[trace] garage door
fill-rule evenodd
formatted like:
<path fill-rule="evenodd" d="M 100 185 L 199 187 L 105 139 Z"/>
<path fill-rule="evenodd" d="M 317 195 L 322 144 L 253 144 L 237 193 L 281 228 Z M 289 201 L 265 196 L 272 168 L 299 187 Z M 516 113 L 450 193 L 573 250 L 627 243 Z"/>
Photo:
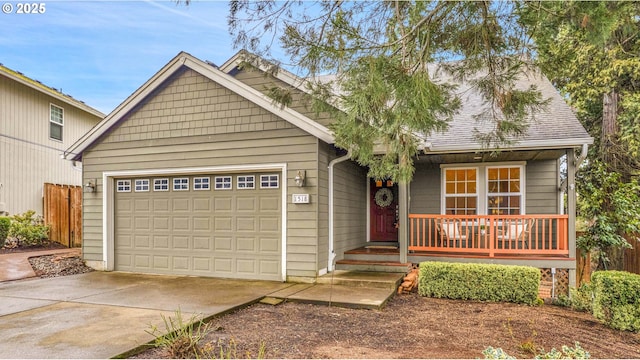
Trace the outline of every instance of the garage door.
<path fill-rule="evenodd" d="M 280 180 L 280 173 L 256 173 L 252 174 L 209 174 L 182 176 L 165 176 L 115 179 L 115 214 L 114 235 L 115 269 L 121 271 L 164 274 L 189 275 L 268 280 L 281 280 L 281 218 L 282 214 Z"/>

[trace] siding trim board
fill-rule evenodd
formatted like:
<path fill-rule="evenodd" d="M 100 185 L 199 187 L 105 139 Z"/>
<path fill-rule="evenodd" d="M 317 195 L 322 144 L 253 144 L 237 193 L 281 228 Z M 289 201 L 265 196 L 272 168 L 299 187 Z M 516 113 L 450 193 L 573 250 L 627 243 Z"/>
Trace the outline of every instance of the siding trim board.
<path fill-rule="evenodd" d="M 195 167 L 187 168 L 169 168 L 138 170 L 129 170 L 104 172 L 102 177 L 103 189 L 103 197 L 102 201 L 103 213 L 103 268 L 107 271 L 113 271 L 115 266 L 115 239 L 114 235 L 115 231 L 114 227 L 115 221 L 115 195 L 114 186 L 116 177 L 135 176 L 160 176 L 189 175 L 205 173 L 234 172 L 257 171 L 273 171 L 280 172 L 281 205 L 282 209 L 281 218 L 281 244 L 282 248 L 281 261 L 281 273 L 282 281 L 286 281 L 287 271 L 287 190 L 288 186 L 287 181 L 287 163 L 270 164 L 243 165 L 231 166 Z"/>

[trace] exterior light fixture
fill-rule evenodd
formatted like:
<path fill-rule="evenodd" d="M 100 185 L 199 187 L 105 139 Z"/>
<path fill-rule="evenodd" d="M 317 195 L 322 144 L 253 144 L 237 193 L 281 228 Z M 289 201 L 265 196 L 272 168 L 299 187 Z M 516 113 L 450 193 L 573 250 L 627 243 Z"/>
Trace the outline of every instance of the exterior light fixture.
<path fill-rule="evenodd" d="M 298 171 L 294 179 L 295 182 L 298 187 L 303 187 L 305 182 L 306 172 L 305 170 L 298 170 Z"/>
<path fill-rule="evenodd" d="M 88 180 L 84 187 L 85 192 L 92 193 L 98 192 L 97 191 L 97 187 L 95 178 L 91 180 Z"/>

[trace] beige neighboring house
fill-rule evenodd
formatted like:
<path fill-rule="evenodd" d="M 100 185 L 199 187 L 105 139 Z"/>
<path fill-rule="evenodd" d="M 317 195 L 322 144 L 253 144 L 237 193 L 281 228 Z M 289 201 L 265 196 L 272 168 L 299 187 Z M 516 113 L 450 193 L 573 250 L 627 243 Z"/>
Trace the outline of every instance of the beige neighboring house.
<path fill-rule="evenodd" d="M 62 156 L 64 151 L 101 120 L 106 115 L 82 102 L 60 92 L 7 67 L 0 65 L 0 211 L 14 214 L 32 210 L 41 215 L 43 214 L 43 189 L 45 183 L 72 185 L 82 185 L 82 175 L 81 164 L 67 161 Z"/>
<path fill-rule="evenodd" d="M 483 105 L 478 96 L 461 85 L 463 107 L 445 132 L 425 136 L 412 183 L 400 184 L 367 178 L 367 169 L 350 160 L 346 151 L 335 146 L 330 116 L 317 116 L 300 101 L 305 89 L 303 80 L 283 70 L 269 77 L 260 65 L 246 66 L 242 51 L 219 67 L 181 52 L 69 149 L 66 159 L 83 162 L 84 182 L 97 182 L 97 192 L 84 194 L 83 255 L 88 264 L 98 269 L 146 273 L 307 282 L 337 269 L 351 269 L 405 272 L 408 264 L 429 260 L 532 265 L 549 272 L 560 271 L 570 283 L 575 280 L 575 170 L 592 139 L 553 87 L 543 76 L 532 76 L 525 85 L 535 83 L 550 103 L 548 111 L 539 113 L 525 135 L 493 157 L 474 139 L 473 130 L 482 130 L 472 115 Z M 292 91 L 293 101 L 289 107 L 278 106 L 266 93 L 273 84 Z M 560 175 L 563 156 L 567 158 L 566 190 Z M 562 199 L 564 190 L 569 202 L 565 213 Z"/>

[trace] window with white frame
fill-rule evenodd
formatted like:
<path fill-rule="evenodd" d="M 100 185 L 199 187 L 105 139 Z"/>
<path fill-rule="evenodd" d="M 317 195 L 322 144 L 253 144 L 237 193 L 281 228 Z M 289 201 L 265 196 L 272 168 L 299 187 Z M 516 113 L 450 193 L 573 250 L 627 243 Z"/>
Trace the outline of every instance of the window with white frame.
<path fill-rule="evenodd" d="M 194 177 L 193 180 L 193 186 L 194 190 L 210 190 L 210 177 Z"/>
<path fill-rule="evenodd" d="M 167 178 L 161 178 L 159 179 L 154 179 L 154 191 L 161 191 L 159 192 L 165 191 L 169 191 L 169 179 Z"/>
<path fill-rule="evenodd" d="M 490 215 L 518 215 L 522 213 L 522 173 L 520 165 L 511 167 L 507 166 L 505 167 L 487 167 L 487 213 Z"/>
<path fill-rule="evenodd" d="M 116 191 L 119 192 L 131 192 L 131 180 L 117 180 L 116 183 Z"/>
<path fill-rule="evenodd" d="M 49 133 L 49 137 L 54 140 L 63 141 L 64 111 L 63 108 L 50 103 L 50 112 Z"/>
<path fill-rule="evenodd" d="M 134 184 L 136 185 L 134 186 L 135 192 L 148 192 L 149 190 L 149 179 L 136 179 Z"/>
<path fill-rule="evenodd" d="M 189 190 L 189 178 L 173 178 L 173 190 L 176 191 L 185 191 Z"/>
<path fill-rule="evenodd" d="M 275 174 L 272 174 L 268 175 L 261 175 L 260 178 L 260 188 L 278 188 L 279 186 L 279 175 Z"/>
<path fill-rule="evenodd" d="M 478 168 L 446 168 L 444 171 L 444 192 L 445 214 L 472 215 L 478 214 Z"/>
<path fill-rule="evenodd" d="M 488 164 L 469 167 L 451 167 L 443 166 L 442 187 L 442 197 L 443 201 L 442 210 L 443 214 L 471 215 L 475 214 L 500 215 L 517 215 L 524 214 L 524 190 L 525 166 L 518 164 L 506 164 L 492 165 Z"/>
<path fill-rule="evenodd" d="M 219 177 L 215 177 L 215 189 L 218 190 L 228 190 L 232 189 L 232 177 L 230 176 L 217 176 Z"/>
<path fill-rule="evenodd" d="M 255 176 L 253 175 L 244 175 L 242 176 L 237 176 L 237 188 L 240 189 L 255 189 Z"/>

